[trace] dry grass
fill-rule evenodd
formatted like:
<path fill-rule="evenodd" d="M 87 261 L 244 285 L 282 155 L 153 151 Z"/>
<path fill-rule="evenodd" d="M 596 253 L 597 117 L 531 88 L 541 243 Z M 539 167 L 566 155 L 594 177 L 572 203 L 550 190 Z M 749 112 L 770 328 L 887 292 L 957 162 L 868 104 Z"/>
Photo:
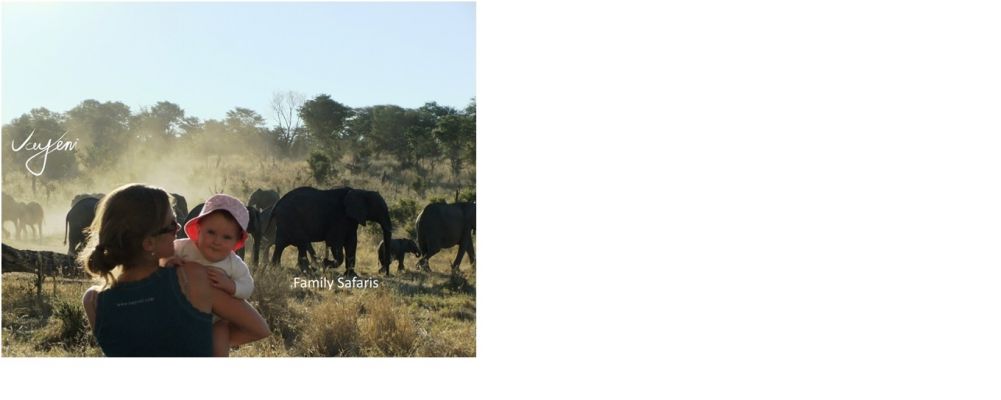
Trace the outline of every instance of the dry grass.
<path fill-rule="evenodd" d="M 34 284 L 35 275 L 22 273 L 11 273 L 3 275 L 3 309 L 2 322 L 3 356 L 95 356 L 101 354 L 90 331 L 80 300 L 81 294 L 91 283 L 81 280 L 58 279 L 53 287 L 52 277 L 46 280 L 41 295 L 36 294 Z"/>
<path fill-rule="evenodd" d="M 303 289 L 291 287 L 294 277 L 303 277 L 295 266 L 297 253 L 291 246 L 283 252 L 282 267 L 252 268 L 257 288 L 250 300 L 268 322 L 274 334 L 270 338 L 236 348 L 230 355 L 240 357 L 388 356 L 397 357 L 468 357 L 476 355 L 476 313 L 475 272 L 464 258 L 461 268 L 464 278 L 454 279 L 449 273 L 457 248 L 443 250 L 430 261 L 431 273 L 416 272 L 416 258 L 408 254 L 404 273 L 397 272 L 395 262 L 388 278 L 378 273 L 379 267 L 376 250 L 382 235 L 374 224 L 359 228 L 356 273 L 381 280 L 379 289 Z M 283 193 L 299 185 L 324 186 L 346 185 L 380 192 L 391 207 L 403 199 L 414 200 L 420 209 L 433 197 L 453 199 L 456 186 L 447 183 L 446 168 L 440 167 L 431 181 L 438 182 L 420 195 L 411 188 L 415 175 L 407 170 L 382 183 L 381 172 L 392 170 L 390 160 L 373 160 L 370 173 L 353 173 L 347 168 L 338 168 L 337 179 L 327 185 L 316 185 L 308 176 L 305 162 L 265 162 L 238 157 L 212 157 L 178 165 L 177 176 L 144 175 L 144 171 L 132 171 L 128 177 L 96 177 L 78 185 L 60 185 L 43 204 L 46 208 L 46 229 L 42 240 L 14 240 L 4 237 L 6 243 L 19 248 L 65 252 L 60 222 L 69 207 L 69 199 L 74 193 L 106 191 L 128 181 L 148 182 L 186 195 L 190 207 L 199 203 L 215 189 L 246 199 L 255 188 L 279 188 Z M 91 281 L 59 279 L 55 291 L 49 278 L 40 297 L 35 294 L 34 275 L 14 273 L 2 276 L 2 335 L 4 356 L 98 356 L 102 354 L 87 326 L 79 300 Z M 12 190 L 17 198 L 30 198 L 30 184 L 13 174 L 4 184 L 4 191 Z M 321 270 L 309 278 L 335 279 L 344 272 L 343 266 L 337 270 Z M 394 226 L 393 237 L 407 237 L 407 226 Z M 463 175 L 468 188 L 475 181 L 475 170 Z M 318 255 L 325 250 L 321 244 L 314 245 Z"/>

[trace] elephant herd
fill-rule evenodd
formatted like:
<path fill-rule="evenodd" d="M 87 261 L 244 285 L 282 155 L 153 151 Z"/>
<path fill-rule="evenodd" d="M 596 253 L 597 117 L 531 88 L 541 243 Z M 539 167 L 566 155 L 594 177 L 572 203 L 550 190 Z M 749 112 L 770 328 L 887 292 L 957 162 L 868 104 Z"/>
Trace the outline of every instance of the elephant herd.
<path fill-rule="evenodd" d="M 2 216 L 3 232 L 4 236 L 12 235 L 7 230 L 6 225 L 9 220 L 14 226 L 15 235 L 18 240 L 22 239 L 24 233 L 30 229 L 30 234 L 28 238 L 41 239 L 42 233 L 42 225 L 44 218 L 44 212 L 42 206 L 38 203 L 33 201 L 26 203 L 22 203 L 15 200 L 11 195 L 4 193 L 3 195 Z"/>
<path fill-rule="evenodd" d="M 428 204 L 416 219 L 417 240 L 392 238 L 392 224 L 388 207 L 382 196 L 377 192 L 346 187 L 323 190 L 310 187 L 300 187 L 280 196 L 276 190 L 255 190 L 246 203 L 250 217 L 248 232 L 253 239 L 252 254 L 254 264 L 261 264 L 261 257 L 268 260 L 267 251 L 274 245 L 274 252 L 270 258 L 270 264 L 278 265 L 285 247 L 294 246 L 298 251 L 297 264 L 303 272 L 309 271 L 309 257 L 318 262 L 312 243 L 323 242 L 327 245 L 321 265 L 330 269 L 345 265 L 346 275 L 355 275 L 358 226 L 373 222 L 380 226 L 382 239 L 378 251 L 381 272 L 388 275 L 390 262 L 398 260 L 399 270 L 403 270 L 403 257 L 407 252 L 419 256 L 418 267 L 429 272 L 429 258 L 443 249 L 459 245 L 459 251 L 452 265 L 452 272 L 456 273 L 464 255 L 468 253 L 471 264 L 475 266 L 475 253 L 471 236 L 475 231 L 475 203 L 465 202 L 451 204 L 437 203 Z M 75 197 L 66 218 L 68 253 L 73 256 L 84 242 L 84 228 L 89 226 L 101 195 L 88 194 Z M 202 203 L 188 211 L 185 197 L 172 192 L 172 204 L 179 224 L 201 213 Z M 182 228 L 177 237 L 185 237 Z M 328 252 L 334 259 L 327 259 Z M 246 249 L 240 249 L 241 257 Z"/>

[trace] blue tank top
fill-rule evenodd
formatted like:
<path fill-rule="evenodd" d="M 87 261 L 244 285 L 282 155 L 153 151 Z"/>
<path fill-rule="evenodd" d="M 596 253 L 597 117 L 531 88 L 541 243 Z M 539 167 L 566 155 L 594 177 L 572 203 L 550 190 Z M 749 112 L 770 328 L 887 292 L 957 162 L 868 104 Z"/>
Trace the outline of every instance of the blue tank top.
<path fill-rule="evenodd" d="M 181 291 L 175 268 L 161 268 L 148 277 L 139 281 L 118 283 L 98 294 L 94 335 L 106 356 L 175 357 L 212 356 L 212 315 L 201 311 L 194 307 Z"/>

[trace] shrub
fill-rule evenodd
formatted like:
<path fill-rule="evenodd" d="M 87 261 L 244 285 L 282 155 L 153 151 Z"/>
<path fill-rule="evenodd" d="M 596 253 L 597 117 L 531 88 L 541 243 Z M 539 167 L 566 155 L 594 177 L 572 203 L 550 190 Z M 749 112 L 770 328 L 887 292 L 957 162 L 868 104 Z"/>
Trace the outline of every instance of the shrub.
<path fill-rule="evenodd" d="M 384 291 L 373 297 L 364 305 L 367 311 L 367 317 L 362 326 L 362 336 L 365 340 L 366 350 L 366 355 L 383 356 L 413 356 L 416 350 L 415 346 L 418 339 L 417 329 L 410 315 L 411 311 L 404 306 L 395 303 Z"/>
<path fill-rule="evenodd" d="M 289 286 L 292 281 L 292 276 L 289 270 L 277 266 L 266 269 L 258 268 L 254 271 L 255 289 L 250 299 L 268 324 L 273 336 L 281 337 L 287 346 L 295 342 L 300 334 L 305 320 L 302 303 L 303 297 L 312 292 L 292 289 Z"/>
<path fill-rule="evenodd" d="M 418 211 L 417 204 L 413 199 L 402 199 L 395 205 L 390 208 L 390 215 L 394 226 L 399 228 L 401 231 L 406 233 L 407 237 L 412 238 L 416 236 L 415 222 Z"/>
<path fill-rule="evenodd" d="M 459 197 L 459 200 L 463 202 L 475 202 L 476 200 L 476 193 L 475 189 L 468 189 L 463 191 L 462 191 Z"/>
<path fill-rule="evenodd" d="M 359 310 L 357 304 L 353 303 L 327 301 L 318 305 L 311 310 L 310 324 L 306 328 L 300 343 L 304 348 L 305 355 L 334 356 L 358 356 L 360 347 L 358 322 Z"/>
<path fill-rule="evenodd" d="M 332 177 L 334 171 L 333 169 L 333 165 L 330 158 L 321 152 L 312 152 L 307 161 L 311 173 L 317 184 L 322 185 L 326 183 L 328 179 Z"/>
<path fill-rule="evenodd" d="M 79 346 L 83 344 L 87 341 L 87 327 L 86 318 L 81 305 L 59 301 L 54 305 L 53 314 L 50 316 L 48 325 L 39 331 L 36 335 L 37 347 L 44 349 L 49 349 L 60 344 L 63 348 L 70 348 Z"/>

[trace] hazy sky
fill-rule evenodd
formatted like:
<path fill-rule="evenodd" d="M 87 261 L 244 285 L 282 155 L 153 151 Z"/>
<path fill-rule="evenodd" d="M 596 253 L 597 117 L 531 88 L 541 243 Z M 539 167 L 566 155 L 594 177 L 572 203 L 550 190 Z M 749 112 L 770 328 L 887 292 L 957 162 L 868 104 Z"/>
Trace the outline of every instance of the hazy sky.
<path fill-rule="evenodd" d="M 150 106 L 159 101 L 171 101 L 182 107 L 188 116 L 220 120 L 234 107 L 251 108 L 273 122 L 269 104 L 275 91 L 295 90 L 311 97 L 323 93 L 353 108 L 384 103 L 416 108 L 429 100 L 462 109 L 475 94 L 475 7 L 473 3 L 2 3 L 2 123 L 40 106 L 63 113 L 86 99 L 121 101 L 137 113 L 140 106 Z"/>

